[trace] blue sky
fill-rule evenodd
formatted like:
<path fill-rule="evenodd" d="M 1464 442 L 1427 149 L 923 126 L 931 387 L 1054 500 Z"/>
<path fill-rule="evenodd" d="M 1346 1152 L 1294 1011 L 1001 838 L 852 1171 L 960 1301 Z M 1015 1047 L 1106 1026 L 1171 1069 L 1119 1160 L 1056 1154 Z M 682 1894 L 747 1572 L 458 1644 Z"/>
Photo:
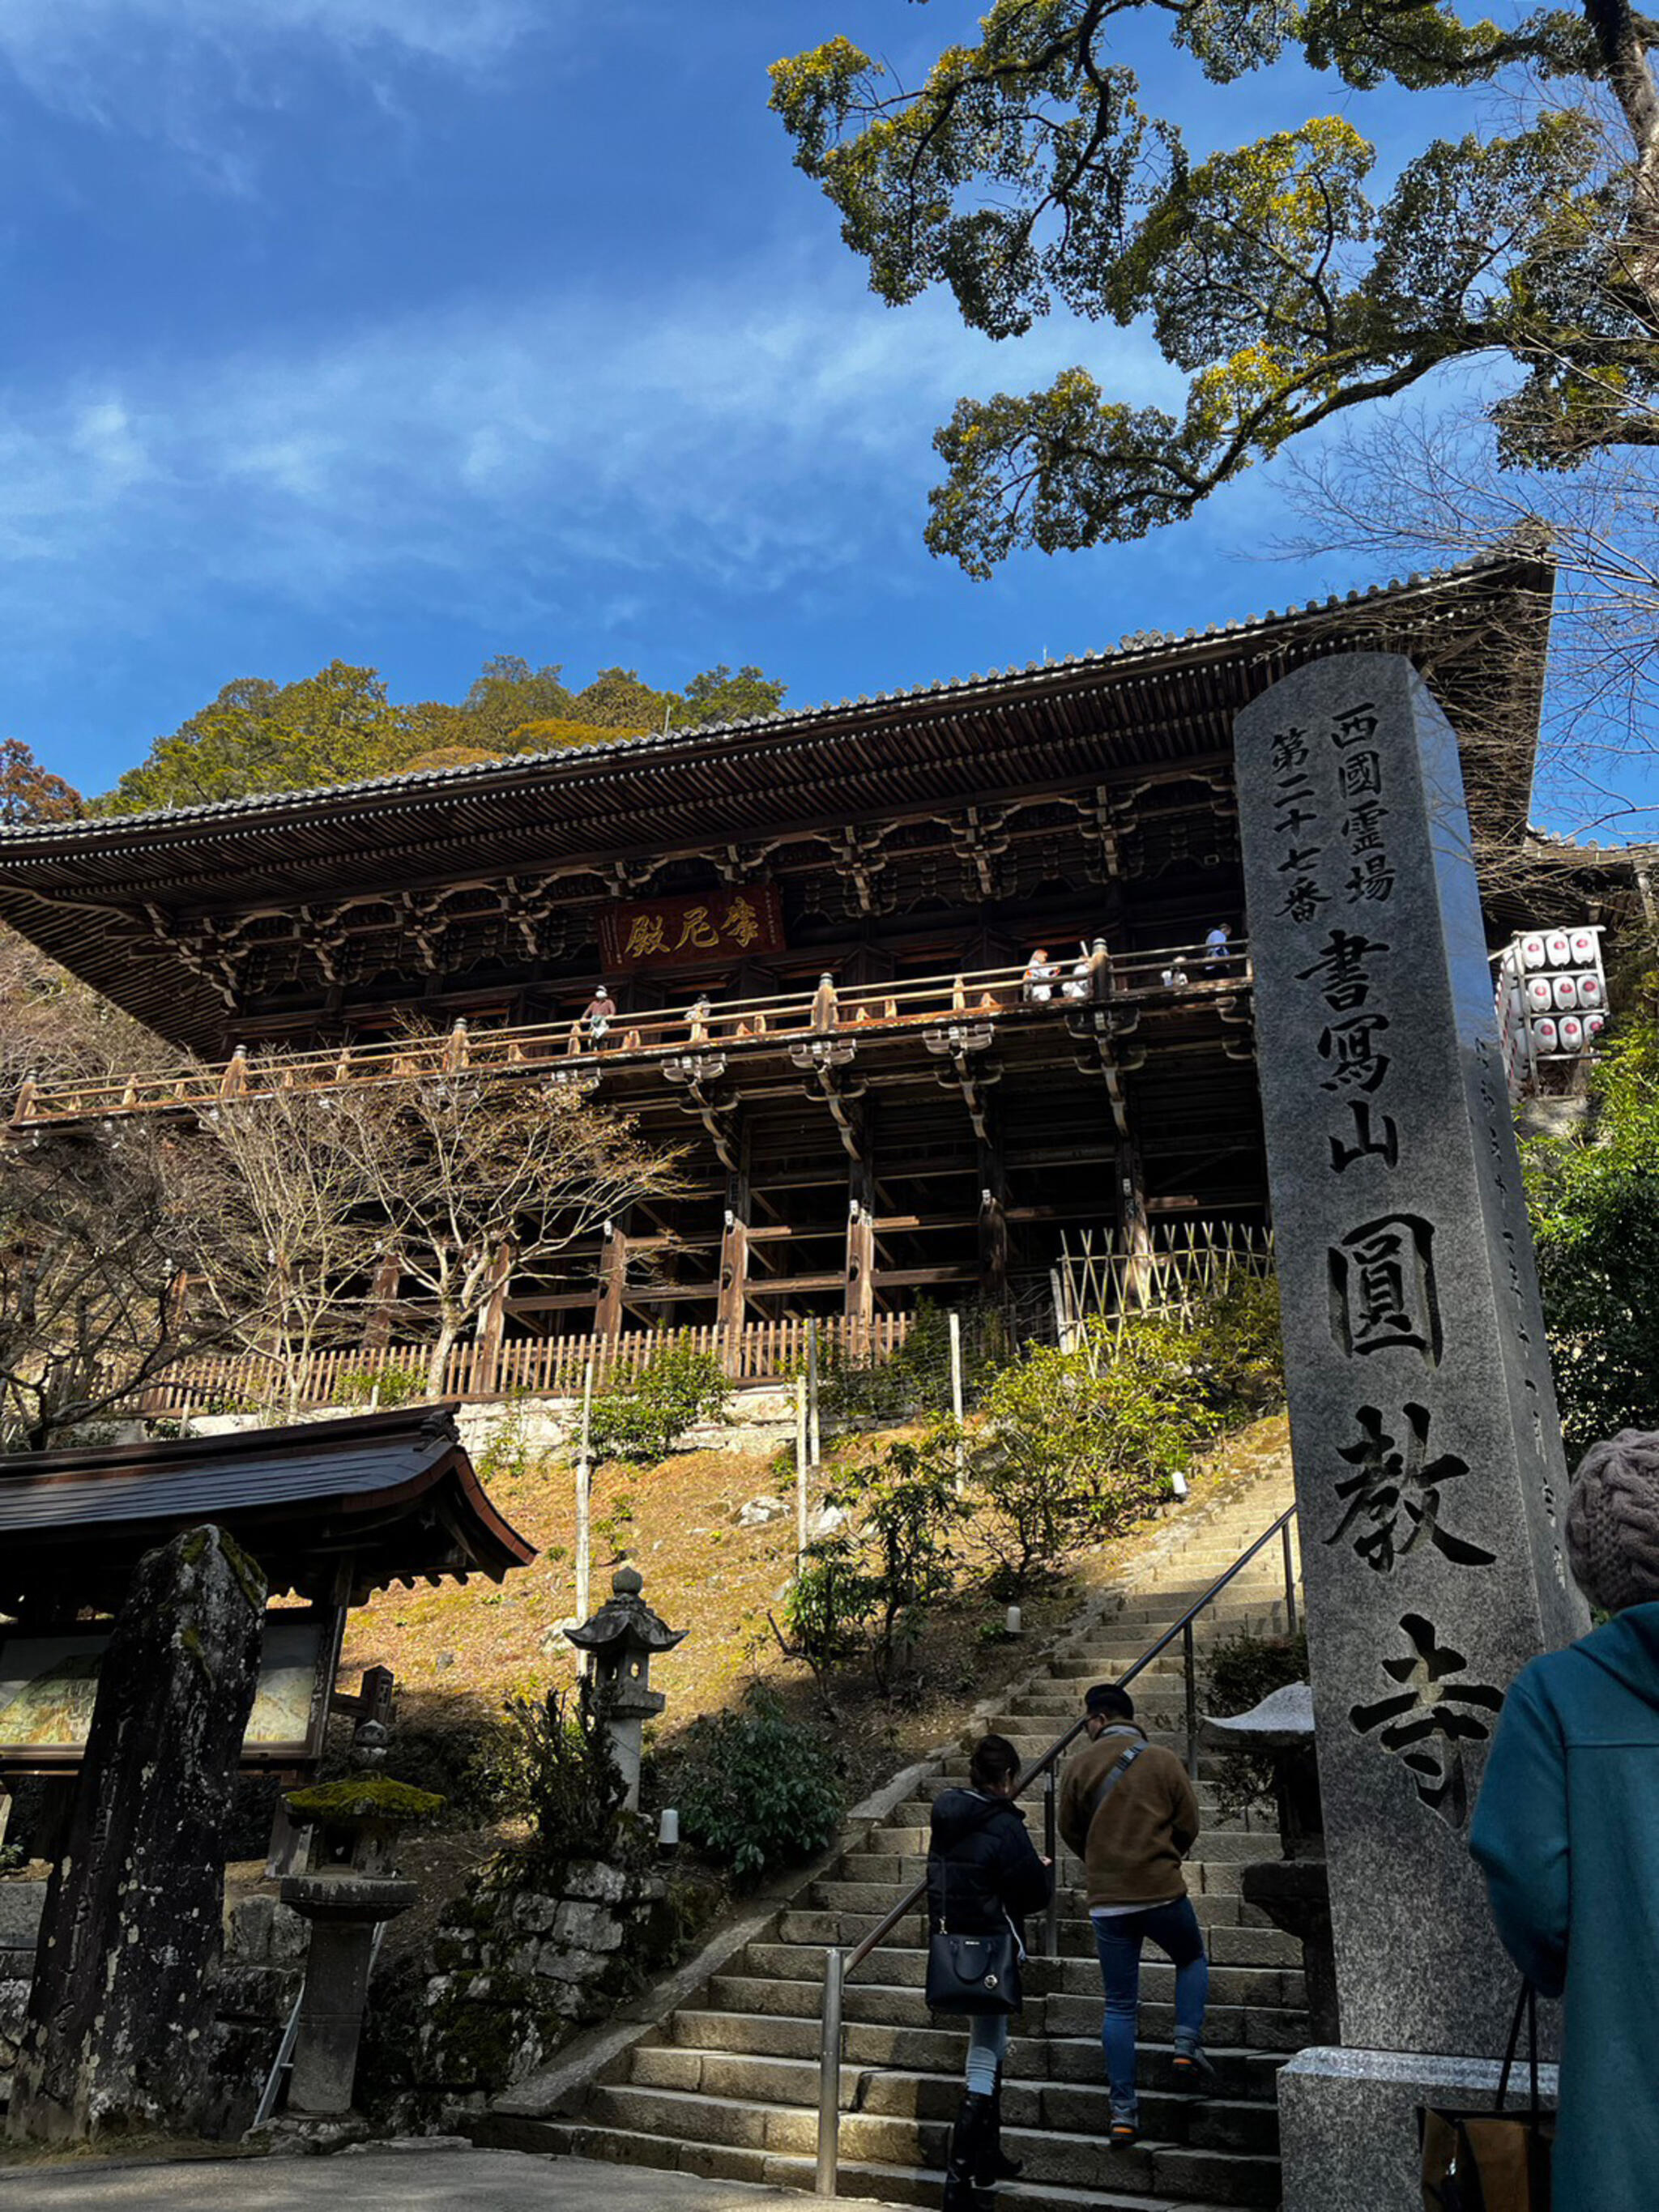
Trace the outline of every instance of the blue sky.
<path fill-rule="evenodd" d="M 0 16 L 0 260 L 9 341 L 0 368 L 0 726 L 88 791 L 100 789 L 234 676 L 302 677 L 334 657 L 379 665 L 396 697 L 459 697 L 488 653 L 562 662 L 576 680 L 617 661 L 673 684 L 713 662 L 761 662 L 802 703 L 1106 646 L 1125 633 L 1208 623 L 1363 580 L 1352 558 L 1269 558 L 1286 518 L 1274 471 L 1257 471 L 1178 531 L 1085 556 L 1021 558 L 976 585 L 921 545 L 933 430 L 961 393 L 1037 384 L 1074 359 L 1137 401 L 1179 392 L 1141 336 L 1055 322 L 1000 350 L 964 333 L 941 298 L 894 313 L 877 303 L 767 106 L 767 63 L 842 29 L 910 68 L 973 20 L 964 8 L 883 0 L 725 0 L 716 8 L 538 0 L 6 0 Z M 1148 93 L 1175 103 L 1198 146 L 1346 106 L 1362 126 L 1386 111 L 1285 70 L 1226 96 L 1204 87 L 1151 43 L 1143 57 Z"/>

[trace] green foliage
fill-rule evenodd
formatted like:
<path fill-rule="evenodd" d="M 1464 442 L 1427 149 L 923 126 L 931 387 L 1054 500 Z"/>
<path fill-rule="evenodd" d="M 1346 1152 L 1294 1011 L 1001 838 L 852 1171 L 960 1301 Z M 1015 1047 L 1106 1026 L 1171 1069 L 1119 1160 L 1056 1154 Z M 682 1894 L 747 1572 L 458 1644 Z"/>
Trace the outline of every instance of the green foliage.
<path fill-rule="evenodd" d="M 822 1420 L 831 1430 L 864 1423 L 893 1423 L 919 1415 L 944 1416 L 951 1411 L 949 1311 L 921 1297 L 903 1343 L 891 1358 L 848 1357 L 837 1345 L 822 1362 L 818 1404 Z M 1002 1315 L 988 1302 L 975 1300 L 959 1310 L 964 1409 L 976 1406 L 1006 1346 Z"/>
<path fill-rule="evenodd" d="M 878 1694 L 890 1698 L 908 1685 L 928 1605 L 951 1594 L 957 1561 L 951 1539 L 972 1510 L 956 1486 L 956 1431 L 941 1425 L 919 1443 L 902 1441 L 837 1473 L 827 1487 L 827 1498 L 848 1515 L 849 1526 L 810 1547 L 786 1604 L 789 1652 L 813 1667 L 822 1683 L 830 1668 L 861 1654 Z"/>
<path fill-rule="evenodd" d="M 1592 1078 L 1592 1116 L 1587 1127 L 1565 1139 L 1535 1141 L 1526 1149 L 1526 1180 L 1547 1328 L 1566 1448 L 1574 1461 L 1593 1443 L 1626 1428 L 1659 1429 L 1659 1029 L 1650 1018 L 1626 1023 L 1609 1040 Z"/>
<path fill-rule="evenodd" d="M 1650 194 L 1638 175 L 1659 153 L 1647 53 L 1650 33 L 1600 8 L 1534 10 L 1509 27 L 1460 18 L 1441 0 L 1316 0 L 1300 10 L 1212 0 L 1103 8 L 1094 0 L 993 0 L 973 42 L 949 46 L 909 91 L 845 36 L 774 65 L 772 102 L 794 143 L 797 164 L 822 185 L 880 296 L 896 305 L 948 285 L 964 324 L 998 340 L 1022 335 L 1055 307 L 1083 320 L 1150 325 L 1163 356 L 1189 381 L 1178 410 L 1132 405 L 1073 365 L 1043 389 L 963 399 L 934 441 L 949 473 L 933 495 L 927 543 L 980 575 L 1023 545 L 1055 550 L 1132 538 L 1188 513 L 1215 488 L 1335 413 L 1403 391 L 1447 362 L 1508 357 L 1510 387 L 1491 410 L 1504 457 L 1562 465 L 1605 444 L 1649 445 L 1659 377 L 1659 272 L 1647 247 Z M 1212 82 L 1227 85 L 1290 54 L 1356 90 L 1497 88 L 1507 129 L 1423 142 L 1376 183 L 1376 150 L 1345 114 L 1322 117 L 1205 156 L 1188 150 L 1176 115 L 1150 112 L 1113 42 L 1143 46 L 1155 22 Z M 1452 104 L 1423 103 L 1425 134 Z"/>
<path fill-rule="evenodd" d="M 567 685 L 558 665 L 535 667 L 518 655 L 492 656 L 460 703 L 392 702 L 378 670 L 334 661 L 314 676 L 285 685 L 264 678 L 238 678 L 169 736 L 156 738 L 144 763 L 128 771 L 92 811 L 108 813 L 209 803 L 262 793 L 312 788 L 421 767 L 459 766 L 553 745 L 707 723 L 775 711 L 787 687 L 751 665 L 734 672 L 723 663 L 693 678 L 684 691 L 654 690 L 629 669 L 605 669 L 580 691 Z M 55 819 L 82 811 L 70 787 L 36 767 L 27 748 L 11 740 L 0 746 L 0 819 Z"/>
<path fill-rule="evenodd" d="M 623 1863 L 641 1863 L 651 1849 L 641 1826 L 622 1811 L 627 1788 L 605 1735 L 603 1700 L 590 1677 L 582 1678 L 573 1697 L 550 1687 L 541 1698 L 512 1697 L 480 1748 L 480 1771 L 496 1818 L 520 1816 L 531 1820 L 532 1840 L 514 1860 L 519 1869 L 548 1874 L 583 1858 L 606 1858 Z"/>
<path fill-rule="evenodd" d="M 751 1887 L 769 1871 L 809 1858 L 829 1844 L 844 1802 L 839 1760 L 821 1732 L 790 1721 L 776 1693 L 757 1680 L 745 1692 L 745 1711 L 698 1718 L 688 1731 L 686 1754 L 677 1786 L 684 1837 L 718 1863 L 730 1865 L 739 1887 Z"/>
<path fill-rule="evenodd" d="M 991 1510 L 975 1522 L 975 1535 L 1000 1565 L 1003 1594 L 1018 1595 L 1038 1572 L 1052 1569 L 1084 1535 L 1117 1533 L 1170 1493 L 1171 1475 L 1188 1470 L 1195 1450 L 1227 1427 L 1272 1404 L 1282 1390 L 1276 1289 L 1272 1283 L 1242 1279 L 1218 1297 L 1197 1305 L 1188 1322 L 1152 1316 L 1132 1317 L 1121 1327 L 1093 1321 L 1079 1352 L 1034 1345 L 994 1376 L 971 1438 L 974 1484 Z"/>
<path fill-rule="evenodd" d="M 1213 1647 L 1203 1687 L 1202 1707 L 1206 1713 L 1221 1717 L 1248 1712 L 1278 1688 L 1310 1680 L 1306 1632 L 1296 1635 L 1263 1638 L 1246 1632 Z M 1224 1758 L 1216 1782 L 1218 1817 L 1225 1821 L 1274 1801 L 1273 1759 L 1266 1753 L 1233 1751 Z"/>
<path fill-rule="evenodd" d="M 337 1378 L 334 1395 L 336 1403 L 343 1406 L 375 1404 L 380 1409 L 390 1409 L 415 1401 L 424 1395 L 425 1376 L 419 1370 L 397 1365 L 374 1367 L 367 1364 L 343 1370 Z"/>
<path fill-rule="evenodd" d="M 596 1461 L 621 1460 L 637 1465 L 650 1465 L 670 1455 L 697 1422 L 724 1417 L 732 1392 L 718 1357 L 696 1351 L 683 1341 L 659 1351 L 636 1375 L 611 1382 L 592 1408 L 590 1443 Z"/>

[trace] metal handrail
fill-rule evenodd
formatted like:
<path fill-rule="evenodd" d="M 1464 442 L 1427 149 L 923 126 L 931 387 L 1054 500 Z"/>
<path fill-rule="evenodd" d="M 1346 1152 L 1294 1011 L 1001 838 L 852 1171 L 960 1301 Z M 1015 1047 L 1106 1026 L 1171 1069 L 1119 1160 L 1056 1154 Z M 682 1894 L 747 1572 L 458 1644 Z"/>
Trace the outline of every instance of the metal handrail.
<path fill-rule="evenodd" d="M 833 2197 L 837 2188 L 842 1996 L 846 1978 L 876 1949 L 925 1896 L 928 1878 L 923 1874 L 869 1934 L 844 1954 L 838 1944 L 827 1948 L 822 2010 L 818 2123 L 815 2194 Z M 1179 1637 L 1184 1647 L 1188 1771 L 1196 1775 L 1197 1720 L 1194 1622 L 1277 1535 L 1282 1545 L 1287 1624 L 1292 1635 L 1297 1625 L 1291 1525 L 1297 1512 L 1293 1503 L 1238 1557 L 1191 1607 L 1115 1680 L 1115 1686 L 1126 1688 Z M 1087 1726 L 1086 1715 L 1074 1723 L 1017 1778 L 1013 1796 L 1022 1796 L 1039 1778 L 1044 1782 L 1044 1835 L 1047 1855 L 1053 1863 L 1058 1858 L 1057 1809 L 1054 1781 L 1056 1762 Z M 1045 1955 L 1055 1956 L 1058 1948 L 1058 1881 L 1055 1878 L 1045 1916 Z"/>

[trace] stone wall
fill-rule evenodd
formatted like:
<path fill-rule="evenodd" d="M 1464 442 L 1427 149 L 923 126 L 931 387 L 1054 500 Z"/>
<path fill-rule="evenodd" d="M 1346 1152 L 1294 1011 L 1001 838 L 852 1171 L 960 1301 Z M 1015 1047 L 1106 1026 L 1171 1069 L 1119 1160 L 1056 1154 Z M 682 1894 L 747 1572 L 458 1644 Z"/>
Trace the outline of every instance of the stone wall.
<path fill-rule="evenodd" d="M 485 2108 L 493 2096 L 536 2071 L 576 2032 L 607 2016 L 647 1970 L 666 1960 L 692 1916 L 663 1875 L 585 1859 L 526 1887 L 479 1886 L 452 1903 L 424 1954 L 374 1994 L 359 2079 L 359 2103 L 396 2133 L 450 2129 Z"/>
<path fill-rule="evenodd" d="M 580 1411 L 580 1399 L 564 1397 L 468 1402 L 462 1406 L 458 1420 L 461 1440 L 476 1462 L 494 1440 L 508 1428 L 532 1452 L 574 1451 Z M 734 1390 L 727 1422 L 702 1422 L 689 1431 L 684 1450 L 710 1449 L 764 1458 L 794 1439 L 795 1415 L 793 1391 L 769 1384 L 750 1384 Z M 236 1433 L 261 1425 L 262 1416 L 251 1413 L 196 1414 L 190 1416 L 191 1433 L 201 1435 Z M 306 1412 L 298 1417 L 301 1422 L 331 1419 L 367 1408 L 336 1407 Z M 140 1440 L 143 1425 L 132 1423 L 131 1441 Z"/>

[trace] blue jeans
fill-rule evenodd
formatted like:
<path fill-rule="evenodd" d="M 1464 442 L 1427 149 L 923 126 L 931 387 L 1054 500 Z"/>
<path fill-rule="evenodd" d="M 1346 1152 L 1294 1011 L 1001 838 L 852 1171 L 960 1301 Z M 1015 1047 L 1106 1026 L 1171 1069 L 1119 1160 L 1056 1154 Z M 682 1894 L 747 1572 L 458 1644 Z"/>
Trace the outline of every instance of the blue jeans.
<path fill-rule="evenodd" d="M 994 2092 L 996 2074 L 1005 2057 L 1009 2033 L 1010 2015 L 1004 2014 L 970 2015 L 965 2084 L 968 2093 L 989 2095 Z"/>
<path fill-rule="evenodd" d="M 1145 1910 L 1093 1921 L 1104 1990 L 1103 2041 L 1112 2105 L 1115 2111 L 1132 2113 L 1136 2110 L 1136 2042 L 1140 1958 L 1143 1943 L 1150 1939 L 1176 1966 L 1176 2047 L 1191 2050 L 1200 2043 L 1208 1991 L 1208 1970 L 1202 1935 L 1189 1897 Z"/>

